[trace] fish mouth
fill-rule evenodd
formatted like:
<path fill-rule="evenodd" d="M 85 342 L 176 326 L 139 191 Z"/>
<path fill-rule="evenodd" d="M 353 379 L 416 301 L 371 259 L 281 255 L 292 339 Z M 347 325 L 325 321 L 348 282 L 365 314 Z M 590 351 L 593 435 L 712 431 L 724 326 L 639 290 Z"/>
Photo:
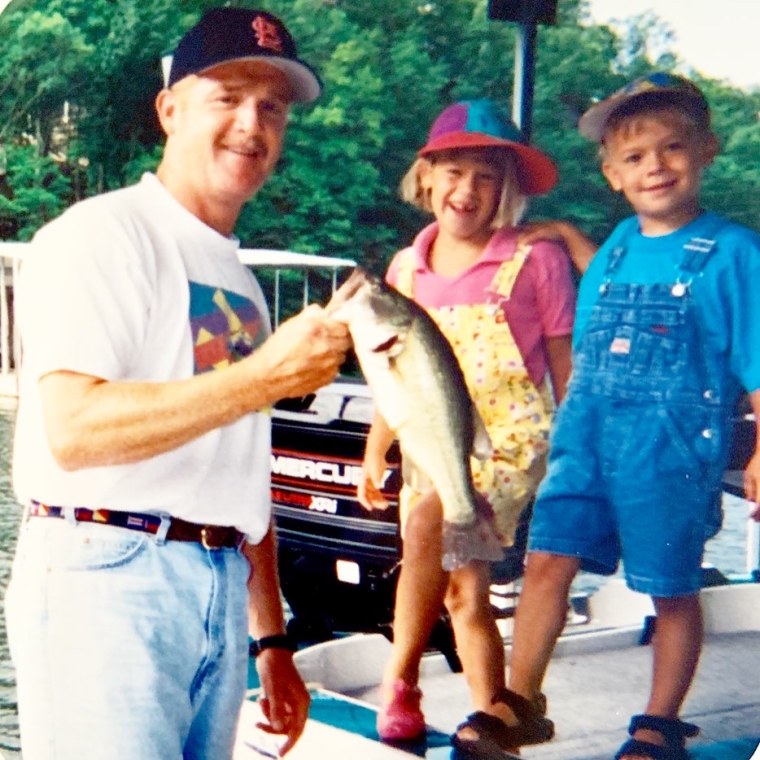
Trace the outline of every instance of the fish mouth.
<path fill-rule="evenodd" d="M 345 281 L 335 292 L 325 308 L 326 312 L 331 315 L 348 302 L 368 281 L 367 275 L 362 268 L 356 267 Z"/>
<path fill-rule="evenodd" d="M 373 353 L 381 353 L 387 351 L 397 344 L 399 339 L 399 335 L 392 335 L 389 339 L 383 342 L 372 349 Z"/>

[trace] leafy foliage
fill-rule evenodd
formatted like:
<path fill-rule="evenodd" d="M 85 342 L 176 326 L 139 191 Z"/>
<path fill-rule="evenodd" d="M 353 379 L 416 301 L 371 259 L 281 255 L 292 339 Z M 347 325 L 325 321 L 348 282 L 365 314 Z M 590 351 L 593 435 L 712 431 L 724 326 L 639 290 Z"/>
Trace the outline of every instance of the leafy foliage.
<path fill-rule="evenodd" d="M 32 236 L 40 224 L 50 220 L 62 212 L 70 199 L 70 182 L 61 172 L 58 165 L 48 156 L 40 156 L 35 147 L 27 145 L 11 145 L 3 151 L 2 159 L 7 168 L 0 178 L 0 239 L 11 236 L 4 234 L 6 230 L 13 233 L 18 239 L 26 239 Z"/>
<path fill-rule="evenodd" d="M 313 107 L 294 109 L 281 166 L 240 217 L 237 233 L 245 245 L 344 255 L 381 268 L 395 249 L 408 243 L 425 219 L 398 199 L 396 187 L 424 140 L 429 123 L 444 105 L 464 97 L 492 97 L 510 109 L 515 60 L 516 30 L 513 24 L 489 21 L 484 0 L 262 0 L 265 8 L 285 18 L 299 44 L 300 54 L 317 68 L 325 83 L 324 94 Z M 161 84 L 160 59 L 213 0 L 14 0 L 0 18 L 3 55 L 0 59 L 0 238 L 24 239 L 67 205 L 83 197 L 132 182 L 159 161 L 162 139 L 152 103 Z M 554 157 L 560 169 L 560 185 L 531 204 L 532 217 L 568 217 L 599 240 L 629 211 L 624 200 L 610 192 L 599 171 L 595 147 L 576 133 L 576 120 L 592 101 L 653 66 L 672 70 L 680 63 L 670 49 L 673 33 L 650 13 L 633 19 L 622 33 L 590 22 L 586 0 L 560 0 L 558 25 L 538 28 L 532 132 L 533 142 Z M 748 93 L 696 76 L 714 110 L 714 124 L 724 149 L 704 179 L 705 204 L 753 227 L 760 220 L 760 169 L 756 158 L 760 147 L 760 92 Z"/>

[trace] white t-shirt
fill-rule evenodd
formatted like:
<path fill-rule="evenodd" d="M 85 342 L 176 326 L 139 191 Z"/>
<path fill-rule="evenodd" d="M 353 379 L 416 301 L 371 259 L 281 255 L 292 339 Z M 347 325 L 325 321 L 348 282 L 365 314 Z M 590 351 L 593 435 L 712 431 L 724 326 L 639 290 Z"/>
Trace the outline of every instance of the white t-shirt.
<path fill-rule="evenodd" d="M 137 463 L 96 467 L 66 472 L 55 463 L 47 443 L 38 388 L 39 378 L 53 371 L 68 370 L 113 381 L 171 381 L 220 368 L 247 354 L 268 336 L 271 328 L 263 295 L 251 272 L 237 259 L 238 239 L 222 237 L 181 206 L 153 174 L 146 174 L 138 184 L 77 203 L 38 232 L 23 263 L 15 297 L 23 351 L 13 470 L 16 497 L 24 504 L 32 498 L 51 505 L 166 513 L 198 523 L 236 526 L 256 542 L 267 532 L 270 516 L 270 475 L 271 419 L 268 413 L 251 413 L 234 423 L 212 431 L 172 451 Z"/>

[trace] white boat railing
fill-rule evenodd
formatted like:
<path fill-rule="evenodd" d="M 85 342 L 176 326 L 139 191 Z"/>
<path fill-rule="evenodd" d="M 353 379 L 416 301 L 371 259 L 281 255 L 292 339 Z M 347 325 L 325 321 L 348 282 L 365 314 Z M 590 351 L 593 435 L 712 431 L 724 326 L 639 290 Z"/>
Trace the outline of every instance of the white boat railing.
<path fill-rule="evenodd" d="M 11 376 L 15 369 L 15 358 L 20 356 L 20 344 L 13 317 L 13 284 L 18 273 L 23 250 L 27 244 L 15 242 L 0 242 L 0 373 L 4 377 Z"/>
<path fill-rule="evenodd" d="M 312 278 L 317 275 L 329 277 L 328 292 L 334 292 L 338 283 L 338 276 L 341 270 L 356 267 L 356 262 L 349 259 L 288 251 L 268 249 L 240 249 L 239 256 L 241 262 L 257 271 L 270 270 L 274 272 L 274 281 L 272 289 L 270 306 L 272 314 L 273 326 L 278 326 L 283 316 L 283 291 L 285 287 L 282 276 L 282 272 L 299 273 L 301 280 L 301 291 L 300 308 L 306 307 L 310 302 L 312 294 Z"/>

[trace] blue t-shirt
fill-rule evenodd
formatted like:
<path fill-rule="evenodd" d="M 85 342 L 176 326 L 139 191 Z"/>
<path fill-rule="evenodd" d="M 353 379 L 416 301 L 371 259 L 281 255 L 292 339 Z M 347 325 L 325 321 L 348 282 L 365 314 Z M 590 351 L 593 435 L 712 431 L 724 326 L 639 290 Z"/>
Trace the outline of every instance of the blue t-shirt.
<path fill-rule="evenodd" d="M 599 288 L 607 278 L 606 271 L 610 255 L 614 247 L 623 246 L 626 252 L 612 276 L 613 282 L 636 284 L 675 283 L 685 254 L 683 246 L 692 238 L 699 237 L 715 240 L 717 245 L 691 286 L 694 304 L 713 351 L 714 360 L 728 366 L 731 373 L 746 390 L 751 392 L 760 389 L 760 309 L 758 298 L 760 291 L 760 234 L 710 212 L 705 212 L 687 225 L 667 235 L 652 237 L 642 236 L 636 216 L 622 221 L 599 250 L 583 277 L 579 288 L 573 345 L 577 348 L 599 294 Z"/>

